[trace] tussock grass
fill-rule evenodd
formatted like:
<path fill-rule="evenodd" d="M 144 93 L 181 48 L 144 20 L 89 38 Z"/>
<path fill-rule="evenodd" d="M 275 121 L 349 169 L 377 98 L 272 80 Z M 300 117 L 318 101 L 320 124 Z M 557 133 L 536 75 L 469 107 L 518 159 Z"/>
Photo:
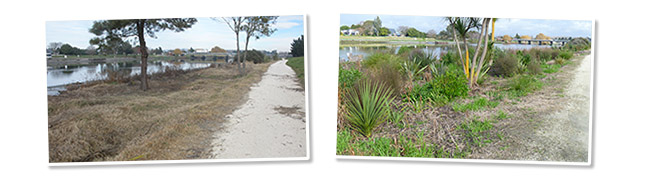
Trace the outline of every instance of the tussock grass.
<path fill-rule="evenodd" d="M 214 132 L 224 121 L 224 116 L 234 111 L 236 107 L 245 102 L 245 97 L 250 89 L 251 84 L 258 82 L 270 63 L 249 65 L 245 75 L 239 75 L 236 68 L 211 68 L 188 72 L 168 72 L 171 74 L 154 76 L 150 81 L 150 91 L 140 91 L 138 81 L 131 81 L 124 83 L 97 83 L 89 85 L 79 85 L 64 92 L 60 96 L 48 96 L 48 120 L 49 162 L 56 162 L 148 160 L 169 160 L 207 158 L 210 153 L 210 141 Z"/>

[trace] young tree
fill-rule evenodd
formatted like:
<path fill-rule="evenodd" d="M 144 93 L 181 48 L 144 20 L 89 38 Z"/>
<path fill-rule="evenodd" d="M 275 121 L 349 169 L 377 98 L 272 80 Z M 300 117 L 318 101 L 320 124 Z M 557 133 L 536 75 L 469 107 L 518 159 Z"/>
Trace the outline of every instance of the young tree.
<path fill-rule="evenodd" d="M 375 20 L 373 22 L 373 27 L 374 33 L 377 37 L 378 36 L 382 27 L 382 22 L 379 17 L 378 15 Z"/>
<path fill-rule="evenodd" d="M 222 22 L 226 23 L 233 32 L 235 33 L 236 37 L 236 47 L 237 55 L 236 53 L 237 58 L 236 61 L 238 65 L 238 69 L 240 74 L 243 74 L 242 68 L 242 64 L 241 56 L 239 56 L 240 52 L 239 39 L 239 34 L 242 30 L 242 24 L 244 21 L 244 17 L 222 17 Z M 213 20 L 218 21 L 218 19 L 214 18 L 212 18 Z"/>
<path fill-rule="evenodd" d="M 409 27 L 407 26 L 399 26 L 398 28 L 398 32 L 402 35 L 406 35 L 409 29 Z"/>
<path fill-rule="evenodd" d="M 277 30 L 271 26 L 276 23 L 278 16 L 254 16 L 245 18 L 245 24 L 241 27 L 246 34 L 245 48 L 243 56 L 244 60 L 246 60 L 248 51 L 248 46 L 250 37 L 254 36 L 256 40 L 264 36 L 269 36 Z M 241 65 L 245 68 L 245 64 L 245 63 Z"/>
<path fill-rule="evenodd" d="M 304 56 L 304 35 L 301 35 L 298 39 L 294 39 L 292 43 L 291 44 L 291 49 L 290 53 L 291 53 L 293 57 L 297 57 Z"/>
<path fill-rule="evenodd" d="M 54 54 L 58 54 L 59 48 L 64 44 L 60 42 L 52 42 L 48 44 L 47 49 L 49 51 Z"/>
<path fill-rule="evenodd" d="M 188 49 L 189 53 L 194 53 L 195 51 L 191 46 L 189 50 Z"/>
<path fill-rule="evenodd" d="M 489 18 L 484 18 L 458 17 L 448 17 L 447 19 L 452 27 L 454 27 L 453 32 L 454 40 L 458 49 L 459 56 L 460 55 L 466 77 L 468 80 L 469 86 L 471 87 L 475 84 L 478 77 L 479 72 L 483 66 L 488 49 L 488 42 L 487 24 L 492 20 Z M 472 61 L 470 63 L 469 48 L 467 41 L 469 31 L 474 28 L 479 28 L 479 26 L 481 31 L 478 37 L 478 41 Z M 465 48 L 465 56 L 463 59 L 462 52 L 460 46 L 460 41 L 458 40 L 459 36 L 461 38 L 464 44 Z M 480 60 L 479 57 L 479 53 L 482 53 Z"/>
<path fill-rule="evenodd" d="M 181 32 L 191 27 L 197 20 L 194 18 L 171 18 L 169 19 L 141 19 L 119 20 L 109 20 L 95 21 L 90 31 L 92 33 L 98 36 L 102 36 L 105 38 L 124 38 L 137 37 L 141 52 L 141 89 L 144 91 L 148 89 L 147 70 L 147 60 L 148 56 L 145 38 L 145 34 L 152 38 L 156 38 L 155 33 L 164 30 L 172 30 L 176 32 Z"/>

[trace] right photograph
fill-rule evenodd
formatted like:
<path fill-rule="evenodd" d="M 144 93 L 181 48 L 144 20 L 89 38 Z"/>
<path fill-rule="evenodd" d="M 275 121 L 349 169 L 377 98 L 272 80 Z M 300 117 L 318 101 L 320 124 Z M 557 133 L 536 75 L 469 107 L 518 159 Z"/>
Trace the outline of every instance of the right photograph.
<path fill-rule="evenodd" d="M 590 165 L 592 148 L 593 50 L 594 20 L 529 19 L 478 17 L 415 16 L 363 14 L 341 14 L 340 20 L 339 67 L 338 74 L 337 157 L 341 159 L 376 159 L 545 164 Z"/>

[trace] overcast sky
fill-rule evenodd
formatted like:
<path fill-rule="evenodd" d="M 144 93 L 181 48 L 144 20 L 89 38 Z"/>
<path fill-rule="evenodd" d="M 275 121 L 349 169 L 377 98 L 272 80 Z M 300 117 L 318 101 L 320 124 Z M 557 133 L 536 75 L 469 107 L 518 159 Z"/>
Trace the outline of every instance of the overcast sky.
<path fill-rule="evenodd" d="M 148 48 L 154 48 L 161 47 L 166 50 L 175 48 L 188 49 L 191 47 L 195 49 L 199 48 L 210 49 L 216 45 L 228 50 L 236 49 L 236 38 L 235 34 L 225 23 L 216 21 L 210 18 L 197 18 L 198 21 L 189 29 L 182 32 L 164 31 L 156 33 L 157 39 L 145 37 Z M 277 31 L 269 37 L 263 37 L 257 40 L 252 37 L 248 49 L 290 51 L 290 43 L 295 39 L 304 34 L 304 24 L 302 15 L 296 16 L 280 16 L 277 21 L 276 25 Z M 46 22 L 46 44 L 53 42 L 59 42 L 71 44 L 73 46 L 84 49 L 90 45 L 89 40 L 96 36 L 88 31 L 93 24 L 92 20 L 78 21 L 50 21 Z M 240 32 L 240 43 L 241 49 L 243 49 L 245 36 Z"/>
<path fill-rule="evenodd" d="M 520 35 L 529 35 L 533 37 L 539 33 L 543 33 L 548 36 L 592 37 L 592 21 L 576 20 L 556 20 L 534 19 L 499 19 L 495 25 L 495 35 L 499 36 L 506 35 L 514 36 L 517 32 Z M 396 29 L 400 26 L 405 26 L 414 27 L 423 33 L 433 29 L 437 32 L 439 32 L 445 28 L 448 24 L 444 19 L 444 17 L 428 16 L 411 16 L 389 15 L 352 14 L 342 14 L 341 16 L 340 25 L 345 25 L 349 26 L 353 24 L 358 24 L 363 21 L 368 20 L 374 20 L 378 15 L 384 27 Z"/>

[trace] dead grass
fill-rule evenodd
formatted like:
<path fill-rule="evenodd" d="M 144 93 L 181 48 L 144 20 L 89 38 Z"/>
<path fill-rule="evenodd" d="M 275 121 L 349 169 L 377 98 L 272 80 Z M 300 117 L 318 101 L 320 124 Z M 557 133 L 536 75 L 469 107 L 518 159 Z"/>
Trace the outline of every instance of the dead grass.
<path fill-rule="evenodd" d="M 105 161 L 194 159 L 209 157 L 210 143 L 213 132 L 219 130 L 220 124 L 224 122 L 224 117 L 245 101 L 245 97 L 253 83 L 257 83 L 270 64 L 251 64 L 246 74 L 239 77 L 236 68 L 230 67 L 210 68 L 187 72 L 171 72 L 151 77 L 149 91 L 139 91 L 139 81 L 133 79 L 123 83 L 113 82 L 102 82 L 70 86 L 60 96 L 48 96 L 48 125 L 50 162 Z"/>

